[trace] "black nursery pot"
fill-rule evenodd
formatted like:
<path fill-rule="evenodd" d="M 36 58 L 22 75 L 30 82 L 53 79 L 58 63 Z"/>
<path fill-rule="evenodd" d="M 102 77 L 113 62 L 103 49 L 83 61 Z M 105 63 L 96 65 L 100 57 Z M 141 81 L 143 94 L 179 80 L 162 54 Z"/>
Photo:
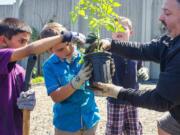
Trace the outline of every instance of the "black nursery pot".
<path fill-rule="evenodd" d="M 84 58 L 85 61 L 92 63 L 93 69 L 92 77 L 90 79 L 90 83 L 95 82 L 111 83 L 112 81 L 111 71 L 110 67 L 111 53 L 107 52 L 97 52 L 95 53 L 91 53 L 86 55 Z"/>

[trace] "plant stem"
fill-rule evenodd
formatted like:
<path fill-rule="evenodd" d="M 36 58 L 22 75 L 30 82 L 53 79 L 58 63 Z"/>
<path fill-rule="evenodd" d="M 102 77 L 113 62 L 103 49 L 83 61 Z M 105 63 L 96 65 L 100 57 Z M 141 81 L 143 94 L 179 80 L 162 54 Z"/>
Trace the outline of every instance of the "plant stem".
<path fill-rule="evenodd" d="M 100 50 L 100 26 L 98 26 L 97 29 L 97 37 L 98 43 L 98 47 L 97 48 L 99 52 Z"/>

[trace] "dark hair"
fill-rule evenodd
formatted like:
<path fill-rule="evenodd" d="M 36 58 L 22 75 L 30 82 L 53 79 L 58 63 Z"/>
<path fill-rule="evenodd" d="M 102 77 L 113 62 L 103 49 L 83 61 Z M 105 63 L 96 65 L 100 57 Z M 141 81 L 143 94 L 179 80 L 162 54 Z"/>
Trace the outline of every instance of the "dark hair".
<path fill-rule="evenodd" d="M 1 20 L 0 24 L 4 30 L 3 29 L 2 31 L 3 35 L 9 39 L 13 38 L 11 37 L 18 34 L 19 33 L 28 32 L 26 33 L 32 34 L 32 31 L 29 25 L 28 25 L 23 21 L 16 18 L 6 18 L 2 20 Z M 3 32 L 4 31 L 4 34 Z"/>
<path fill-rule="evenodd" d="M 40 38 L 44 38 L 51 37 L 57 35 L 52 29 L 44 29 L 40 34 Z"/>
<path fill-rule="evenodd" d="M 178 4 L 180 4 L 180 0 L 177 0 Z"/>
<path fill-rule="evenodd" d="M 10 28 L 6 25 L 0 24 L 0 36 L 4 35 L 6 31 L 7 32 L 9 29 Z"/>
<path fill-rule="evenodd" d="M 66 28 L 62 25 L 56 22 L 50 22 L 52 23 L 47 23 L 43 28 L 40 34 L 40 38 L 44 38 L 53 36 L 58 35 L 62 32 L 60 31 L 66 31 Z"/>

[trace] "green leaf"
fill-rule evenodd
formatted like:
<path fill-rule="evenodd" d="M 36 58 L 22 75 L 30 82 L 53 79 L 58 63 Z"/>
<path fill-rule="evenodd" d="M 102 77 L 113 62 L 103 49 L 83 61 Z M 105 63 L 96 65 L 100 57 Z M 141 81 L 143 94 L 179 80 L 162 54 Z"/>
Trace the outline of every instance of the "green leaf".
<path fill-rule="evenodd" d="M 78 17 L 77 14 L 73 13 L 75 12 L 70 12 L 70 16 L 71 16 L 72 23 L 75 23 L 76 22 Z"/>
<path fill-rule="evenodd" d="M 99 2 L 99 0 L 92 0 L 92 2 Z"/>
<path fill-rule="evenodd" d="M 93 22 L 95 23 L 91 25 L 93 29 L 94 28 L 97 26 L 97 22 Z"/>
<path fill-rule="evenodd" d="M 115 29 L 116 27 L 116 32 L 125 32 L 125 31 L 124 27 L 120 24 L 116 24 Z"/>
<path fill-rule="evenodd" d="M 78 14 L 82 16 L 85 16 L 85 11 L 83 10 L 79 10 Z"/>
<path fill-rule="evenodd" d="M 113 24 L 110 23 L 105 26 L 105 27 L 108 31 L 115 32 L 115 29 Z"/>
<path fill-rule="evenodd" d="M 85 0 L 80 0 L 79 4 L 81 5 L 85 4 Z"/>
<path fill-rule="evenodd" d="M 120 27 L 119 31 L 120 29 L 120 32 L 125 32 L 125 29 L 122 27 Z"/>
<path fill-rule="evenodd" d="M 89 23 L 91 25 L 93 25 L 95 22 L 96 21 L 92 19 Z"/>
<path fill-rule="evenodd" d="M 112 7 L 108 6 L 108 8 L 107 13 L 110 14 L 111 14 L 113 10 Z"/>
<path fill-rule="evenodd" d="M 78 64 L 82 64 L 80 65 L 84 64 L 84 57 L 82 55 L 81 58 L 78 63 Z"/>
<path fill-rule="evenodd" d="M 121 4 L 117 2 L 113 2 L 113 6 L 116 7 L 120 7 L 121 5 Z"/>

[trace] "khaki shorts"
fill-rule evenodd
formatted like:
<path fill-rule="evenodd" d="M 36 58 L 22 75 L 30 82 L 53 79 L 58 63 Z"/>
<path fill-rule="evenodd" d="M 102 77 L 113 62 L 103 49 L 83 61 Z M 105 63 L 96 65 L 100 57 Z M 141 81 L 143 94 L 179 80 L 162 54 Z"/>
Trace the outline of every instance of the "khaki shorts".
<path fill-rule="evenodd" d="M 55 128 L 55 135 L 96 135 L 96 130 L 97 126 L 96 124 L 93 128 L 85 130 L 80 130 L 76 132 L 68 132 L 60 130 Z"/>
<path fill-rule="evenodd" d="M 166 114 L 162 116 L 158 121 L 158 128 L 160 128 L 167 132 L 168 133 L 172 135 L 180 135 L 180 124 L 173 118 L 169 112 L 168 113 L 164 113 Z"/>

